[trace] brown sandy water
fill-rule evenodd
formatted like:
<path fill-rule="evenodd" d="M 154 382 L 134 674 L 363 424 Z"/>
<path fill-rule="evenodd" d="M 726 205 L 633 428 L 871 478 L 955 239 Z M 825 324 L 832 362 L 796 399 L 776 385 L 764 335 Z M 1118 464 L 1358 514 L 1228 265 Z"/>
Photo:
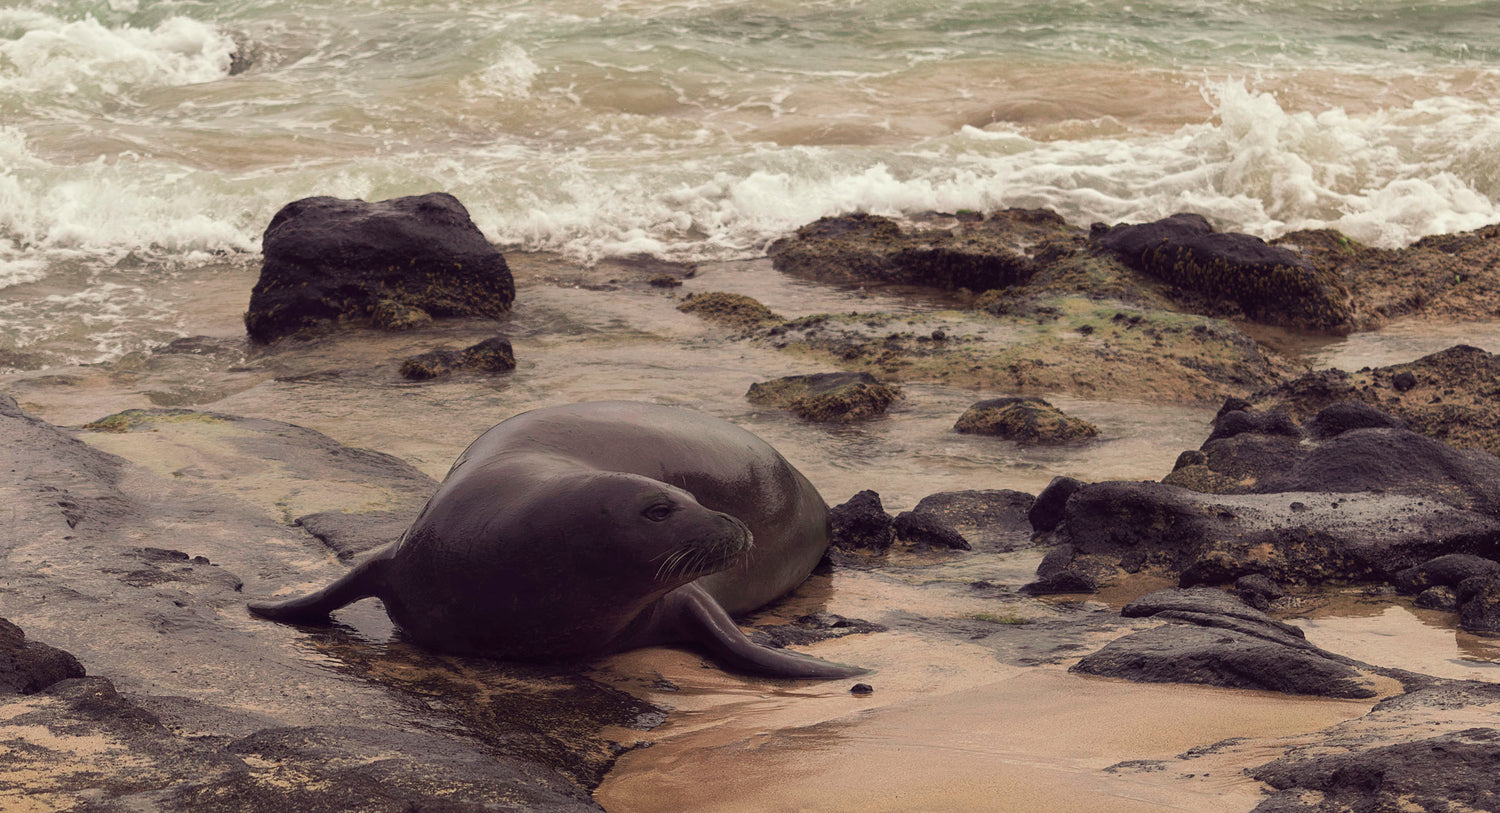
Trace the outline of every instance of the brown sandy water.
<path fill-rule="evenodd" d="M 1030 580 L 1040 553 L 901 559 L 902 575 L 846 572 L 815 579 L 774 612 L 786 617 L 821 610 L 888 624 L 890 632 L 825 641 L 808 649 L 821 657 L 871 667 L 871 696 L 850 695 L 851 681 L 806 685 L 728 676 L 689 652 L 661 649 L 629 653 L 599 664 L 593 676 L 673 709 L 666 724 L 650 733 L 618 732 L 621 740 L 654 742 L 623 757 L 596 796 L 609 810 L 758 809 L 1248 810 L 1261 791 L 1239 771 L 1279 755 L 1286 741 L 1367 712 L 1370 702 L 1329 701 L 1184 686 L 1142 686 L 1068 675 L 1068 656 L 1030 667 L 1002 655 L 1008 641 L 1073 611 L 1107 615 L 1149 585 L 1134 585 L 1087 602 L 978 598 L 966 586 L 980 579 L 1014 588 Z M 360 333 L 259 351 L 243 347 L 242 313 L 256 271 L 244 266 L 221 266 L 182 275 L 147 293 L 173 299 L 184 332 L 224 340 L 226 349 L 207 355 L 134 355 L 114 364 L 11 374 L 6 390 L 48 421 L 75 426 L 130 407 L 177 406 L 288 421 L 323 432 L 346 444 L 393 453 L 438 477 L 467 443 L 495 422 L 528 408 L 598 398 L 641 399 L 693 407 L 747 426 L 782 450 L 834 504 L 865 487 L 877 490 L 891 511 L 907 509 L 928 493 L 967 488 L 1013 488 L 1035 493 L 1057 474 L 1089 480 L 1160 478 L 1182 450 L 1200 445 L 1213 411 L 1168 405 L 1053 399 L 1060 407 L 1101 426 L 1101 440 L 1077 446 L 1037 450 L 951 432 L 952 421 L 969 403 L 999 394 L 932 385 L 906 385 L 906 399 L 885 419 L 848 427 L 817 426 L 750 405 L 742 396 L 752 382 L 811 370 L 806 360 L 732 340 L 733 334 L 675 310 L 687 292 L 723 290 L 751 294 L 785 316 L 853 311 L 944 313 L 954 302 L 896 292 L 817 286 L 783 278 L 762 261 L 704 265 L 675 292 L 644 285 L 652 270 L 617 264 L 584 269 L 542 255 L 514 255 L 519 305 L 499 322 L 458 322 L 403 334 Z M 1316 644 L 1381 665 L 1489 679 L 1493 649 L 1453 633 L 1453 618 L 1331 602 L 1326 612 L 1301 622 Z M 462 347 L 498 332 L 512 338 L 520 367 L 509 375 L 411 383 L 396 375 L 400 358 L 440 346 Z M 1449 345 L 1447 328 L 1401 326 L 1309 350 L 1320 358 L 1409 360 L 1413 341 Z M 922 632 L 913 617 L 988 626 L 987 643 Z M 392 633 L 376 609 L 363 605 L 345 619 L 376 644 Z M 247 493 L 245 498 L 285 505 L 290 515 L 314 510 L 290 483 L 287 494 Z M 1231 755 L 1177 760 L 1176 756 L 1226 738 L 1250 738 Z M 1063 642 L 1084 655 L 1117 632 Z M 1163 769 L 1104 769 L 1162 759 Z M 171 475 L 172 454 L 151 463 Z M 233 493 L 236 477 L 216 480 Z M 86 435 L 108 449 L 108 435 Z M 211 459 L 182 459 L 202 469 Z"/>
<path fill-rule="evenodd" d="M 623 756 L 595 796 L 610 811 L 706 810 L 721 811 L 797 810 L 1244 811 L 1256 805 L 1261 788 L 1240 769 L 1281 755 L 1274 744 L 1365 714 L 1373 704 L 1191 686 L 1144 685 L 1068 674 L 1065 663 L 1022 667 L 1001 662 L 991 646 L 896 631 L 825 641 L 809 649 L 820 657 L 874 668 L 872 676 L 844 681 L 804 685 L 741 678 L 707 668 L 694 655 L 656 650 L 624 654 L 603 665 L 600 676 L 672 710 L 665 725 L 642 736 L 652 744 Z M 825 607 L 832 612 L 874 620 L 903 612 L 952 619 L 1004 613 L 1019 636 L 1027 625 L 1065 614 L 1062 603 L 966 597 L 961 587 L 977 568 L 997 580 L 1026 579 L 1036 565 L 1036 551 L 1008 555 L 972 556 L 954 568 L 939 563 L 906 584 L 888 574 L 836 573 Z M 1184 762 L 1178 755 L 1227 739 L 1247 737 L 1262 742 L 1228 760 Z M 1121 633 L 1117 630 L 1089 635 L 1072 645 L 1083 655 Z M 875 689 L 863 697 L 848 691 L 857 679 Z M 1112 609 L 1098 603 L 1093 611 L 1112 614 Z"/>

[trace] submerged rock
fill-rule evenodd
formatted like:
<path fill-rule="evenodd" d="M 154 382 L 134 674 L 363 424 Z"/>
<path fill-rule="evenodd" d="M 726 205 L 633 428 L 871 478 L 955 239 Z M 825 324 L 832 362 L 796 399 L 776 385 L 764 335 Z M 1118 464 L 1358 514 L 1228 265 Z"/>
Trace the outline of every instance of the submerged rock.
<path fill-rule="evenodd" d="M 1096 437 L 1099 431 L 1093 424 L 1067 415 L 1043 399 L 1036 397 L 1009 397 L 982 401 L 970 406 L 956 422 L 954 429 L 961 433 L 991 435 L 1022 443 L 1060 443 Z"/>
<path fill-rule="evenodd" d="M 979 549 L 994 552 L 1006 552 L 1032 546 L 1034 542 L 1028 514 L 1034 502 L 1032 495 L 1012 490 L 969 490 L 953 492 L 942 492 L 925 497 L 908 513 L 933 517 L 955 531 Z"/>
<path fill-rule="evenodd" d="M 263 236 L 263 265 L 244 320 L 252 341 L 266 343 L 307 328 L 367 320 L 389 328 L 404 328 L 423 323 L 427 317 L 499 316 L 508 311 L 514 298 L 514 284 L 502 253 L 484 238 L 461 203 L 446 192 L 374 202 L 317 196 L 288 203 L 272 219 Z"/>
<path fill-rule="evenodd" d="M 918 548 L 929 549 L 933 548 L 968 551 L 973 549 L 964 536 L 934 514 L 908 511 L 897 515 L 894 521 L 894 527 L 898 539 Z"/>
<path fill-rule="evenodd" d="M 405 378 L 418 381 L 446 377 L 456 369 L 466 369 L 490 373 L 505 372 L 515 369 L 516 363 L 511 343 L 505 337 L 492 337 L 460 351 L 438 349 L 403 359 L 399 373 Z"/>
<path fill-rule="evenodd" d="M 744 329 L 755 327 L 765 324 L 781 322 L 782 318 L 753 298 L 739 294 L 720 292 L 709 292 L 689 295 L 678 307 L 679 311 L 694 314 L 706 320 L 730 327 Z"/>
<path fill-rule="evenodd" d="M 880 382 L 868 373 L 834 372 L 792 376 L 752 385 L 745 396 L 751 403 L 787 408 L 805 420 L 819 422 L 848 422 L 878 417 L 884 414 L 891 403 L 900 397 L 899 391 Z"/>

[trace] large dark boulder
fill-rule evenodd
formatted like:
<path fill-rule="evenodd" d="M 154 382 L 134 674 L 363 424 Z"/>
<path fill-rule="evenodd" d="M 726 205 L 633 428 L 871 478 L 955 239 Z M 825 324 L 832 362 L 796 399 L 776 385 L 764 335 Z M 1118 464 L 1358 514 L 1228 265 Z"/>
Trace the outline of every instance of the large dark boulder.
<path fill-rule="evenodd" d="M 1262 323 L 1346 332 L 1351 326 L 1350 296 L 1337 274 L 1319 268 L 1290 249 L 1273 246 L 1251 235 L 1215 232 L 1206 219 L 1197 214 L 1177 214 L 1152 223 L 1095 228 L 1091 239 L 1098 247 L 1115 253 L 1128 265 L 1206 299 L 1235 306 L 1249 318 Z"/>
<path fill-rule="evenodd" d="M 392 328 L 422 323 L 424 314 L 433 317 L 501 316 L 514 301 L 514 283 L 502 253 L 484 238 L 459 200 L 444 192 L 375 202 L 324 197 L 305 198 L 286 205 L 273 217 L 263 236 L 263 263 L 260 278 L 253 290 L 245 321 L 251 340 L 265 343 L 307 328 L 343 322 L 374 320 L 377 314 L 401 314 L 399 319 L 384 318 Z"/>

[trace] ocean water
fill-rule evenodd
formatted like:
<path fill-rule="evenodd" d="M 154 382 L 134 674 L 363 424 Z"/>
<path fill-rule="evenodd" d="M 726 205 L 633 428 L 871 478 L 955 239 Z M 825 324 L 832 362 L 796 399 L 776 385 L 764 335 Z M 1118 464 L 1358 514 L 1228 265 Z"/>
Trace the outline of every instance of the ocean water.
<path fill-rule="evenodd" d="M 820 216 L 855 210 L 891 214 L 1044 205 L 1079 223 L 1147 220 L 1179 211 L 1200 211 L 1222 227 L 1270 237 L 1295 228 L 1330 226 L 1383 247 L 1500 221 L 1500 6 L 1481 0 L 1086 0 L 925 3 L 908 0 L 526 0 L 3 0 L 0 4 L 0 347 L 12 365 L 105 360 L 170 337 L 181 315 L 150 290 L 175 274 L 188 281 L 221 265 L 254 262 L 263 228 L 281 204 L 315 194 L 377 199 L 444 189 L 460 197 L 489 238 L 513 249 L 554 251 L 583 262 L 638 253 L 681 261 L 755 257 L 772 240 Z"/>

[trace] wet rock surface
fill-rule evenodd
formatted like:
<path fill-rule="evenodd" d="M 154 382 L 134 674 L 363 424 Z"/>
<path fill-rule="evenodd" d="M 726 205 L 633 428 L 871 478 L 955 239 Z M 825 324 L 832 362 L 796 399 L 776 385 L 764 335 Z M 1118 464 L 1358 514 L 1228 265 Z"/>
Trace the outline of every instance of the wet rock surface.
<path fill-rule="evenodd" d="M 1191 683 L 1333 697 L 1366 698 L 1377 694 L 1367 674 L 1347 659 L 1333 656 L 1306 642 L 1301 629 L 1276 620 L 1223 591 L 1209 588 L 1157 591 L 1132 602 L 1121 611 L 1123 616 L 1157 618 L 1167 624 L 1121 637 L 1073 666 L 1075 672 L 1147 682 Z"/>
<path fill-rule="evenodd" d="M 1414 810 L 1433 813 L 1440 811 L 1496 809 L 1499 790 L 1495 765 L 1500 758 L 1500 735 L 1493 729 L 1491 716 L 1500 708 L 1500 693 L 1495 684 L 1461 681 L 1439 681 L 1381 701 L 1369 714 L 1329 729 L 1313 743 L 1294 746 L 1283 756 L 1251 770 L 1251 775 L 1274 789 L 1254 813 L 1309 813 L 1316 810 Z"/>
<path fill-rule="evenodd" d="M 11 699 L 0 739 L 10 756 L 2 773 L 10 793 L 68 808 L 87 798 L 95 806 L 182 810 L 307 809 L 401 810 L 442 799 L 443 809 L 596 809 L 587 793 L 619 751 L 597 733 L 605 726 L 648 726 L 660 711 L 572 672 L 520 675 L 499 665 L 430 657 L 333 628 L 317 636 L 252 620 L 243 610 L 246 591 L 258 594 L 324 580 L 343 569 L 324 545 L 275 510 L 275 502 L 295 507 L 299 490 L 317 491 L 313 501 L 381 511 L 362 532 L 352 518 L 328 537 L 345 539 L 345 553 L 375 542 L 394 526 L 391 514 L 413 515 L 433 482 L 397 458 L 349 448 L 290 424 L 176 410 L 138 410 L 101 422 L 91 437 L 130 451 L 141 463 L 127 463 L 25 413 L 9 398 L 0 398 L 0 433 L 5 439 L 0 489 L 15 515 L 1 541 L 8 567 L 3 638 L 23 695 Z M 553 704 L 561 685 L 572 695 L 560 710 Z M 268 503 L 258 489 L 281 490 Z M 235 478 L 220 476 L 215 466 L 237 471 Z"/>
<path fill-rule="evenodd" d="M 264 263 L 244 320 L 251 339 L 263 343 L 306 329 L 348 322 L 372 323 L 390 329 L 408 329 L 425 323 L 432 317 L 499 316 L 508 311 L 516 293 L 504 256 L 484 238 L 459 200 L 444 192 L 375 202 L 324 197 L 306 198 L 286 205 L 272 218 L 263 237 Z"/>

